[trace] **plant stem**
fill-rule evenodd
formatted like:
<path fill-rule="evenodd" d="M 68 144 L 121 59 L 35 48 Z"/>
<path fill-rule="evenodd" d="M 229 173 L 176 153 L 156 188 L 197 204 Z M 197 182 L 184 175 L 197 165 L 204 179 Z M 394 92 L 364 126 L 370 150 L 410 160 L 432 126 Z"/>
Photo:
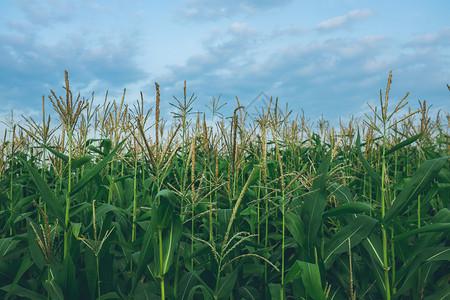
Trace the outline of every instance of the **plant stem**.
<path fill-rule="evenodd" d="M 99 260 L 98 255 L 96 255 L 96 259 L 97 273 L 97 283 L 98 295 L 98 299 L 100 299 L 101 298 L 100 283 L 99 266 Z"/>
<path fill-rule="evenodd" d="M 70 209 L 70 204 L 71 182 L 71 174 L 72 152 L 72 133 L 70 124 L 70 120 L 68 126 L 68 145 L 69 149 L 68 162 L 68 189 L 66 197 L 66 201 L 65 222 L 64 243 L 64 260 L 67 256 L 68 250 L 68 241 L 69 237 L 68 228 L 70 213 L 69 215 Z"/>
<path fill-rule="evenodd" d="M 384 123 L 383 137 L 382 156 L 382 169 L 381 192 L 381 200 L 382 218 L 384 218 L 386 209 L 386 205 L 385 192 L 386 189 L 385 184 L 386 164 L 385 160 L 386 146 L 386 123 Z M 386 289 L 386 300 L 390 300 L 390 291 L 389 276 L 389 272 L 387 252 L 387 238 L 386 229 L 383 223 L 381 226 L 382 232 L 383 256 L 384 277 Z"/>
<path fill-rule="evenodd" d="M 161 299 L 164 300 L 165 298 L 165 293 L 164 280 L 164 276 L 163 272 L 164 272 L 163 267 L 163 263 L 162 244 L 162 230 L 160 229 L 158 229 L 159 245 L 159 251 L 160 269 L 161 287 Z"/>

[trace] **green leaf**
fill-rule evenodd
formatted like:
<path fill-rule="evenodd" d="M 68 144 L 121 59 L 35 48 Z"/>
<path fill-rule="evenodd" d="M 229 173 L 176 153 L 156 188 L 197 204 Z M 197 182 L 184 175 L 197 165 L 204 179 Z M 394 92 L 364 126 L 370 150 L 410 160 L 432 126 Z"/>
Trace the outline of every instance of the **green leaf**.
<path fill-rule="evenodd" d="M 34 181 L 41 194 L 42 198 L 47 205 L 49 209 L 59 220 L 59 224 L 65 229 L 65 216 L 64 211 L 61 204 L 54 193 L 47 184 L 36 169 L 29 165 L 29 163 L 21 159 L 22 162 L 26 167 L 31 174 Z"/>
<path fill-rule="evenodd" d="M 162 271 L 163 271 L 162 275 L 166 274 L 169 270 L 172 263 L 175 249 L 181 237 L 183 228 L 182 229 L 182 224 L 181 220 L 178 215 L 171 219 L 170 226 L 167 231 L 164 231 L 162 248 L 163 252 L 163 258 Z"/>
<path fill-rule="evenodd" d="M 212 289 L 208 286 L 198 273 L 191 268 L 189 264 L 186 264 L 185 266 L 189 272 L 193 274 L 200 282 L 201 283 L 200 287 L 201 286 L 207 289 L 209 295 L 212 297 L 214 293 Z M 202 272 L 204 271 L 200 271 L 200 273 Z M 190 297 L 189 295 L 189 299 L 191 299 Z M 196 287 L 192 288 L 195 289 L 195 288 Z"/>
<path fill-rule="evenodd" d="M 26 298 L 36 300 L 48 300 L 48 298 L 41 295 L 31 290 L 25 288 L 19 285 L 15 285 L 12 290 L 11 294 L 22 298 Z M 11 288 L 12 284 L 10 284 L 0 288 L 2 290 L 7 291 L 11 290 Z"/>
<path fill-rule="evenodd" d="M 132 293 L 133 293 L 141 277 L 143 272 L 147 269 L 147 265 L 150 261 L 152 257 L 153 253 L 153 244 L 156 236 L 157 226 L 156 222 L 157 220 L 157 212 L 156 205 L 153 205 L 151 212 L 151 219 L 150 223 L 146 229 L 145 228 L 145 233 L 143 239 L 140 253 L 139 257 L 135 276 L 133 278 Z"/>
<path fill-rule="evenodd" d="M 56 281 L 52 279 L 52 280 L 44 282 L 44 288 L 46 289 L 52 300 L 55 299 L 65 300 L 64 296 L 63 292 L 61 288 Z"/>
<path fill-rule="evenodd" d="M 408 238 L 418 234 L 432 232 L 450 232 L 450 223 L 434 223 L 436 224 L 431 224 L 423 227 L 412 230 L 406 233 L 395 236 L 394 237 L 394 241 L 396 241 Z"/>
<path fill-rule="evenodd" d="M 364 157 L 361 151 L 361 149 L 360 134 L 358 130 L 358 133 L 356 141 L 356 149 L 357 155 L 360 161 L 361 162 L 371 178 L 378 187 L 381 187 L 381 176 L 373 170 L 373 169 Z"/>
<path fill-rule="evenodd" d="M 41 250 L 39 247 L 37 242 L 35 233 L 30 224 L 30 222 L 27 222 L 27 236 L 28 246 L 29 252 L 33 261 L 40 270 L 42 270 L 47 264 L 47 263 Z M 39 227 L 35 225 L 36 230 L 39 232 L 38 228 Z"/>
<path fill-rule="evenodd" d="M 285 296 L 283 293 L 282 287 L 281 284 L 279 284 L 269 283 L 269 289 L 271 297 L 272 300 L 285 300 Z"/>
<path fill-rule="evenodd" d="M 380 267 L 384 267 L 383 258 L 382 245 L 379 235 L 378 237 L 375 233 L 371 233 L 366 239 L 364 239 L 362 243 L 364 247 L 369 254 L 373 261 L 375 263 Z"/>
<path fill-rule="evenodd" d="M 285 214 L 285 218 L 286 226 L 292 235 L 299 245 L 303 247 L 304 238 L 303 233 L 304 235 L 304 226 L 302 221 L 299 215 L 298 215 L 294 212 L 289 212 Z"/>
<path fill-rule="evenodd" d="M 296 279 L 301 278 L 307 292 L 314 300 L 326 300 L 324 292 L 322 288 L 321 281 L 320 273 L 318 265 L 302 261 L 297 260 L 290 269 L 286 276 L 285 281 L 286 283 Z"/>
<path fill-rule="evenodd" d="M 71 164 L 72 171 L 73 170 L 79 168 L 87 163 L 93 159 L 94 157 L 90 155 L 86 155 L 78 159 L 72 159 Z M 43 147 L 49 151 L 62 160 L 66 163 L 68 163 L 69 159 L 69 157 L 68 156 L 53 149 L 53 147 L 50 147 L 46 145 L 42 144 Z"/>
<path fill-rule="evenodd" d="M 71 163 L 71 166 L 72 170 L 79 168 L 83 166 L 89 162 L 93 159 L 94 159 L 94 157 L 90 155 L 86 155 L 82 157 L 77 159 L 73 159 Z"/>
<path fill-rule="evenodd" d="M 14 239 L 13 237 L 8 237 L 6 238 L 1 238 L 0 241 L 0 257 L 3 257 L 15 249 L 19 241 Z"/>
<path fill-rule="evenodd" d="M 350 203 L 345 203 L 338 206 L 327 211 L 323 214 L 323 217 L 329 217 L 341 215 L 346 214 L 356 214 L 368 212 L 375 210 L 368 204 L 363 202 L 352 202 Z"/>
<path fill-rule="evenodd" d="M 9 290 L 5 298 L 5 300 L 7 300 L 20 279 L 23 275 L 33 264 L 32 259 L 31 261 L 31 256 L 28 252 L 24 257 L 20 266 L 16 274 L 12 283 L 9 288 Z"/>
<path fill-rule="evenodd" d="M 66 155 L 57 151 L 52 147 L 46 146 L 48 145 L 41 144 L 42 146 L 43 147 L 62 160 L 67 163 L 69 161 L 69 157 Z"/>
<path fill-rule="evenodd" d="M 219 280 L 218 288 L 215 294 L 216 295 L 218 299 L 229 299 L 230 296 L 233 291 L 236 282 L 237 276 L 237 271 L 235 270 L 230 274 L 226 276 L 220 277 Z"/>
<path fill-rule="evenodd" d="M 442 232 L 428 232 L 426 233 L 422 233 L 417 239 L 413 247 L 406 250 L 407 254 L 406 260 L 403 265 L 398 271 L 396 276 L 397 282 L 400 282 L 407 273 L 411 265 L 417 262 L 419 256 L 423 253 L 425 248 L 431 248 L 442 242 L 442 239 L 444 235 Z M 438 212 L 430 221 L 431 224 L 450 223 L 450 210 L 444 208 L 438 211 Z"/>
<path fill-rule="evenodd" d="M 79 295 L 76 278 L 76 267 L 69 252 L 64 260 L 62 272 L 60 278 L 56 278 L 61 282 L 61 278 L 63 280 L 62 287 L 65 295 L 64 299 L 78 299 Z"/>
<path fill-rule="evenodd" d="M 95 293 L 97 281 L 96 259 L 94 254 L 92 250 L 86 248 L 84 254 L 85 267 L 85 271 L 87 282 L 87 286 L 91 299 L 95 299 Z"/>
<path fill-rule="evenodd" d="M 107 293 L 103 295 L 102 294 L 100 298 L 99 298 L 100 300 L 109 299 L 123 299 L 115 292 L 110 292 L 108 293 Z"/>
<path fill-rule="evenodd" d="M 401 142 L 385 152 L 385 156 L 386 156 L 408 145 L 414 142 L 418 139 L 423 135 L 423 132 L 420 133 L 409 138 L 402 142 Z"/>
<path fill-rule="evenodd" d="M 403 283 L 398 289 L 396 295 L 401 295 L 416 285 L 415 275 L 416 275 L 418 269 L 423 263 L 433 261 L 450 261 L 450 247 L 429 247 L 431 248 L 426 248 L 416 257 L 412 263 L 401 268 L 400 272 L 407 275 L 404 278 Z"/>
<path fill-rule="evenodd" d="M 433 290 L 433 294 L 428 296 L 423 299 L 425 300 L 448 300 L 450 296 L 450 284 L 446 283 L 445 283 L 434 291 Z"/>
<path fill-rule="evenodd" d="M 186 300 L 188 299 L 189 291 L 196 285 L 197 281 L 197 279 L 193 273 L 189 272 L 189 273 L 184 274 L 178 283 L 177 295 L 177 299 L 182 300 Z"/>
<path fill-rule="evenodd" d="M 317 171 L 317 178 L 313 181 L 312 192 L 306 195 L 302 212 L 302 218 L 305 230 L 305 240 L 306 244 L 305 247 L 311 251 L 315 248 L 319 229 L 322 221 L 322 215 L 327 204 L 326 181 L 331 158 L 331 152 L 330 150 L 321 163 Z"/>
<path fill-rule="evenodd" d="M 258 290 L 254 287 L 249 285 L 249 286 L 240 287 L 239 290 L 238 289 L 240 295 L 247 300 L 257 300 L 262 299 L 262 296 Z"/>
<path fill-rule="evenodd" d="M 159 192 L 156 196 L 157 200 L 159 197 L 159 204 L 157 210 L 157 225 L 159 229 L 163 229 L 167 227 L 171 221 L 174 210 L 174 207 L 177 201 L 177 198 L 174 192 L 166 189 Z"/>
<path fill-rule="evenodd" d="M 110 152 L 102 161 L 97 164 L 83 175 L 83 177 L 79 180 L 75 186 L 73 186 L 71 191 L 70 196 L 72 196 L 79 192 L 82 188 L 88 184 L 92 179 L 94 177 L 114 158 L 115 154 L 125 141 L 124 139 L 123 141 L 118 144 L 113 151 Z"/>
<path fill-rule="evenodd" d="M 352 222 L 343 228 L 331 238 L 330 242 L 325 252 L 324 260 L 325 268 L 328 269 L 332 266 L 336 256 L 349 250 L 348 240 L 350 240 L 350 244 L 352 248 L 357 245 L 370 234 L 371 230 L 378 221 L 377 220 L 364 215 L 361 215 Z"/>
<path fill-rule="evenodd" d="M 389 224 L 391 220 L 403 211 L 411 201 L 417 198 L 424 188 L 428 186 L 430 182 L 434 179 L 445 164 L 449 157 L 449 156 L 431 160 L 425 161 L 417 170 L 410 180 L 406 183 L 403 189 L 395 199 L 393 204 L 386 214 L 383 220 L 384 224 Z"/>
<path fill-rule="evenodd" d="M 198 289 L 199 289 L 203 292 L 202 294 L 203 300 L 213 300 L 213 296 L 211 294 L 209 290 L 206 286 L 202 285 L 197 285 L 193 287 L 189 293 L 188 298 L 190 300 L 194 300 L 194 295 L 197 290 Z"/>

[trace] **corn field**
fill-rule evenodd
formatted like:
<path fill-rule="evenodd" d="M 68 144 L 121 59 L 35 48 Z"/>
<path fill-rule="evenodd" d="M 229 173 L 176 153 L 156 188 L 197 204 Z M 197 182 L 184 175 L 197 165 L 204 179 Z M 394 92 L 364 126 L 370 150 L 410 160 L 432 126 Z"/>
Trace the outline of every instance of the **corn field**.
<path fill-rule="evenodd" d="M 396 101 L 389 100 L 392 72 L 377 107 L 369 106 L 371 113 L 335 127 L 321 118 L 315 126 L 303 115 L 279 108 L 276 99 L 252 119 L 236 97 L 236 108 L 231 116 L 222 116 L 220 98 L 211 100 L 209 115 L 194 111 L 196 96 L 188 94 L 185 83 L 183 96 L 171 100 L 173 119 L 169 125 L 161 116 L 159 85 L 155 83 L 156 107 L 145 108 L 143 96 L 133 105 L 124 104 L 125 90 L 121 101 L 109 101 L 106 95 L 103 105 L 94 106 L 94 101 L 71 93 L 67 71 L 61 97 L 53 90 L 43 100 L 42 121 L 25 116 L 17 123 L 12 113 L 0 142 L 0 299 L 370 299 L 448 299 L 450 292 L 450 222 L 449 113 L 441 111 L 433 117 L 425 100 L 415 109 L 410 107 L 405 97 Z M 46 113 L 46 106 L 53 106 L 53 114 Z M 50 115 L 59 117 L 55 123 Z"/>

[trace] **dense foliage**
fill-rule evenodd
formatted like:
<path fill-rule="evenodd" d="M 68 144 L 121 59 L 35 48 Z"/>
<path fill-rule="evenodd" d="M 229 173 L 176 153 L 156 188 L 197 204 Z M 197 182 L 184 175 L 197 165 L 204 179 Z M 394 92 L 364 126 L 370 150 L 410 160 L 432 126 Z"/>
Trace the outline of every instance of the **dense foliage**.
<path fill-rule="evenodd" d="M 42 123 L 26 117 L 17 124 L 12 116 L 0 147 L 0 299 L 392 299 L 443 299 L 450 294 L 449 242 L 450 222 L 449 115 L 442 121 L 440 112 L 432 121 L 425 100 L 417 111 L 407 110 L 405 97 L 392 109 L 388 108 L 391 74 L 385 93 L 380 93 L 380 106 L 362 120 L 352 120 L 333 129 L 325 120 L 319 120 L 315 131 L 305 117 L 281 111 L 275 100 L 254 119 L 239 105 L 229 118 L 221 116 L 219 100 L 212 99 L 210 109 L 213 116 L 193 112 L 194 96 L 188 97 L 185 86 L 184 97 L 173 101 L 174 117 L 170 130 L 160 115 L 160 97 L 157 83 L 155 111 L 145 109 L 143 99 L 130 106 L 114 101 L 95 107 L 92 101 L 73 97 L 66 72 L 65 99 L 52 91 L 48 98 L 60 120 L 60 126 L 51 126 L 51 117 L 46 115 L 44 98 Z"/>

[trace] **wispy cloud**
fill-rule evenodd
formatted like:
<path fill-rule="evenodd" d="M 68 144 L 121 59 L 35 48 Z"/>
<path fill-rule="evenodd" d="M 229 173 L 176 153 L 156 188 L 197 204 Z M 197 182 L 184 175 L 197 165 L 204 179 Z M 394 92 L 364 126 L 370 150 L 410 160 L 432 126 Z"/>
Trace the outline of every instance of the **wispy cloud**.
<path fill-rule="evenodd" d="M 230 16 L 242 14 L 251 14 L 263 10 L 286 5 L 294 0 L 281 0 L 277 1 L 267 0 L 247 0 L 243 1 L 237 0 L 222 1 L 218 0 L 187 0 L 185 6 L 174 9 L 174 20 L 179 21 L 203 21 L 207 20 L 211 21 Z"/>
<path fill-rule="evenodd" d="M 407 42 L 405 46 L 415 47 L 418 46 L 450 46 L 450 27 L 442 28 L 439 32 L 435 33 L 428 33 L 420 35 L 414 37 L 409 41 Z"/>
<path fill-rule="evenodd" d="M 347 13 L 347 14 L 323 21 L 318 24 L 316 28 L 321 31 L 333 31 L 343 29 L 350 29 L 358 21 L 365 20 L 375 15 L 377 13 L 370 9 L 356 9 Z"/>
<path fill-rule="evenodd" d="M 20 0 L 16 1 L 16 5 L 22 10 L 25 15 L 27 19 L 31 23 L 35 26 L 49 26 L 57 22 L 68 22 L 72 20 L 73 14 L 70 13 L 74 10 L 73 4 L 70 4 L 65 1 L 60 1 L 56 0 L 46 1 Z"/>
<path fill-rule="evenodd" d="M 19 99 L 25 99 L 29 103 L 40 103 L 42 94 L 48 95 L 51 88 L 56 90 L 64 75 L 64 70 L 68 68 L 69 76 L 73 79 L 74 87 L 82 88 L 86 85 L 103 89 L 112 88 L 117 85 L 122 87 L 147 77 L 148 75 L 140 66 L 136 60 L 139 48 L 134 37 L 138 32 L 128 24 L 113 32 L 105 28 L 94 29 L 84 25 L 90 23 L 71 24 L 67 26 L 53 26 L 57 19 L 63 22 L 70 21 L 64 17 L 69 9 L 63 6 L 65 1 L 50 1 L 45 5 L 40 2 L 28 1 L 17 1 L 19 10 L 25 13 L 26 18 L 7 22 L 6 26 L 11 30 L 0 33 L 0 68 L 8 72 L 0 72 L 0 97 L 2 104 L 12 104 Z M 72 15 L 76 18 L 82 16 L 84 11 L 77 10 L 76 4 L 72 9 Z M 49 32 L 53 33 L 51 40 L 42 37 Z M 64 28 L 65 32 L 61 36 L 58 27 Z M 56 14 L 51 8 L 61 10 Z"/>

